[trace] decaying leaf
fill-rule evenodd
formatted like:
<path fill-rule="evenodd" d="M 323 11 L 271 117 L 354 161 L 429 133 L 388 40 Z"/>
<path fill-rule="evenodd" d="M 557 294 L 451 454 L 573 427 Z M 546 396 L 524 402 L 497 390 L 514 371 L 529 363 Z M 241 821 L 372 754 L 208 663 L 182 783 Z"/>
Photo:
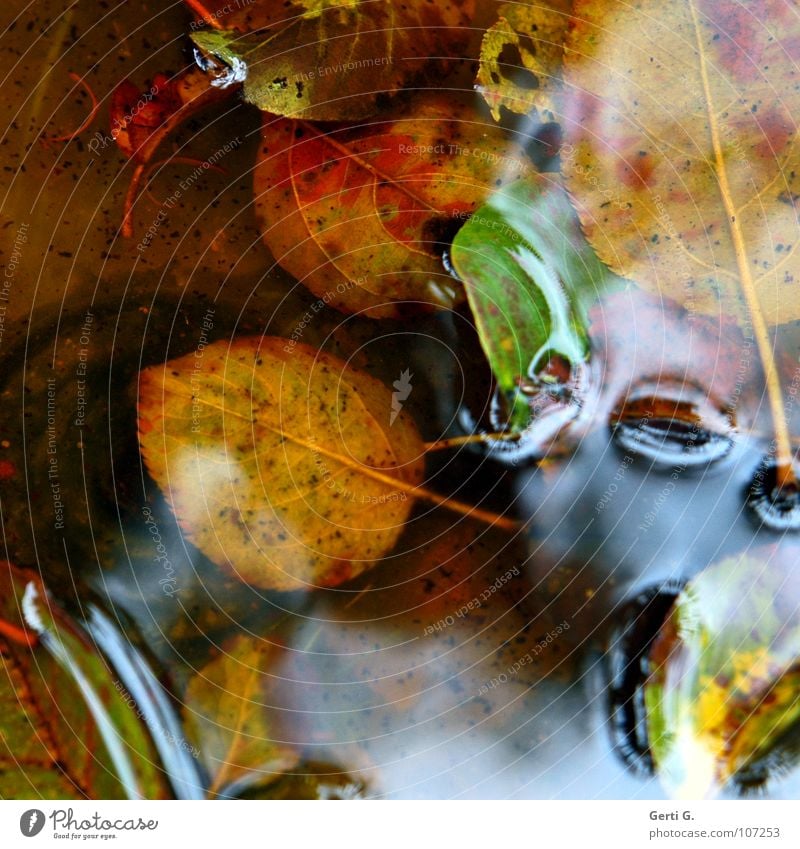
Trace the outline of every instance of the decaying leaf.
<path fill-rule="evenodd" d="M 601 258 L 618 273 L 685 305 L 691 313 L 733 313 L 754 340 L 764 368 L 766 389 L 774 427 L 779 490 L 797 502 L 791 438 L 769 330 L 773 326 L 800 318 L 800 299 L 796 297 L 800 232 L 795 202 L 800 169 L 800 150 L 795 117 L 800 109 L 800 69 L 796 63 L 800 21 L 791 5 L 779 0 L 764 0 L 755 7 L 701 0 L 646 1 L 633 9 L 626 3 L 575 0 L 575 25 L 570 29 L 564 72 L 570 94 L 561 111 L 568 144 L 561 151 L 566 186 L 578 204 L 584 231 Z"/>
<path fill-rule="evenodd" d="M 183 710 L 189 739 L 195 742 L 210 778 L 208 796 L 223 798 L 237 797 L 270 784 L 299 763 L 299 748 L 276 740 L 272 691 L 281 684 L 280 679 L 271 673 L 272 657 L 281 650 L 265 641 L 240 636 L 224 646 L 222 652 L 191 679 L 183 697 Z"/>
<path fill-rule="evenodd" d="M 146 727 L 128 693 L 81 629 L 50 598 L 37 575 L 0 562 L 0 712 L 4 722 L 0 739 L 0 794 L 3 798 L 96 799 L 138 798 L 166 798 L 171 794 Z"/>
<path fill-rule="evenodd" d="M 508 398 L 513 429 L 524 429 L 530 421 L 530 396 L 542 379 L 541 372 L 553 357 L 562 357 L 573 371 L 588 357 L 589 345 L 586 327 L 586 311 L 591 302 L 619 281 L 599 260 L 583 236 L 570 201 L 557 181 L 547 176 L 533 174 L 499 191 L 460 229 L 452 245 L 451 260 L 465 288 L 483 347 L 499 387 Z"/>
<path fill-rule="evenodd" d="M 655 765 L 668 789 L 677 796 L 692 797 L 714 796 L 733 778 L 744 786 L 757 785 L 768 777 L 770 762 L 779 767 L 781 750 L 791 743 L 790 728 L 796 732 L 800 718 L 800 585 L 796 574 L 797 548 L 778 553 L 775 548 L 762 550 L 758 556 L 747 555 L 726 559 L 700 573 L 682 590 L 650 651 L 651 672 L 644 689 L 649 742 Z"/>
<path fill-rule="evenodd" d="M 564 71 L 573 94 L 566 108 L 565 130 L 571 146 L 562 157 L 566 185 L 580 202 L 583 229 L 603 260 L 618 272 L 704 313 L 737 312 L 744 317 L 756 307 L 772 325 L 800 318 L 800 298 L 796 298 L 800 231 L 795 203 L 800 177 L 800 146 L 795 119 L 800 110 L 800 69 L 796 63 L 800 21 L 791 5 L 781 0 L 763 0 L 756 7 L 702 0 L 647 0 L 633 9 L 627 3 L 577 0 Z"/>
<path fill-rule="evenodd" d="M 246 582 L 266 588 L 283 590 L 336 585 L 367 569 L 393 546 L 414 504 L 414 488 L 422 481 L 425 451 L 413 421 L 401 412 L 390 425 L 392 393 L 373 377 L 350 369 L 345 362 L 291 339 L 268 337 L 239 338 L 229 344 L 218 342 L 205 349 L 200 368 L 193 354 L 141 372 L 139 403 L 140 446 L 149 471 L 163 491 L 186 535 L 214 563 L 230 570 Z"/>
<path fill-rule="evenodd" d="M 505 3 L 498 10 L 498 20 L 487 31 L 482 41 L 476 87 L 490 107 L 495 120 L 500 120 L 502 107 L 523 115 L 536 109 L 543 120 L 552 120 L 557 113 L 555 96 L 560 90 L 560 74 L 566 33 L 569 25 L 572 0 L 556 0 L 555 2 Z"/>
<path fill-rule="evenodd" d="M 530 162 L 496 127 L 484 124 L 470 103 L 452 95 L 435 94 L 419 98 L 395 117 L 359 126 L 323 132 L 301 122 L 264 118 L 261 152 L 255 174 L 256 205 L 265 241 L 279 264 L 330 305 L 347 312 L 365 311 L 370 317 L 390 317 L 439 305 L 451 306 L 457 299 L 452 280 L 442 269 L 441 253 L 450 236 L 497 186 L 530 170 Z"/>
<path fill-rule="evenodd" d="M 220 61 L 226 71 L 216 82 L 221 85 L 243 81 L 245 100 L 270 113 L 313 120 L 358 120 L 377 113 L 382 99 L 404 87 L 423 82 L 427 75 L 441 68 L 446 57 L 461 57 L 472 37 L 471 23 L 475 6 L 474 0 L 448 0 L 439 4 L 423 0 L 407 0 L 403 3 L 350 0 L 346 3 L 323 3 L 312 0 L 283 4 L 263 0 L 242 14 L 231 18 L 229 24 L 241 29 L 260 28 L 257 32 L 206 30 L 192 33 L 203 66 L 218 73 Z"/>

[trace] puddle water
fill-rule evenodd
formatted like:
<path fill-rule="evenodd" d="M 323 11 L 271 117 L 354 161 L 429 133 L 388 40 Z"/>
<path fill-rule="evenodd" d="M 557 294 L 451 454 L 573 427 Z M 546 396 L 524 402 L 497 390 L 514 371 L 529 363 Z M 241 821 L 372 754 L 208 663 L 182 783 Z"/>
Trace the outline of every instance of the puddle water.
<path fill-rule="evenodd" d="M 540 798 L 665 798 L 657 779 L 629 770 L 614 750 L 604 653 L 622 604 L 654 586 L 686 581 L 710 564 L 767 543 L 782 551 L 785 529 L 794 530 L 794 507 L 747 506 L 754 479 L 769 453 L 768 416 L 756 366 L 738 369 L 741 349 L 710 322 L 698 325 L 622 293 L 592 320 L 594 362 L 577 407 L 529 451 L 508 454 L 471 445 L 427 456 L 426 487 L 527 524 L 509 533 L 420 500 L 393 550 L 373 569 L 335 588 L 280 593 L 244 584 L 192 545 L 142 461 L 137 442 L 136 392 L 139 370 L 242 336 L 277 336 L 319 347 L 392 386 L 410 380 L 402 404 L 427 441 L 462 435 L 464 421 L 483 422 L 492 413 L 489 379 L 463 308 L 405 321 L 372 321 L 335 313 L 275 266 L 261 239 L 253 208 L 252 172 L 260 126 L 258 113 L 233 100 L 182 127 L 164 149 L 179 156 L 156 173 L 134 212 L 132 239 L 118 234 L 131 167 L 107 136 L 109 93 L 126 74 L 141 85 L 156 72 L 187 66 L 186 15 L 179 6 L 142 3 L 64 5 L 42 0 L 16 18 L 12 60 L 16 79 L 3 103 L 3 226 L 5 259 L 14 272 L 4 300 L 0 503 L 8 559 L 41 569 L 51 589 L 75 609 L 87 597 L 102 610 L 98 634 L 119 616 L 129 645 L 174 696 L 171 705 L 154 699 L 169 724 L 203 711 L 197 676 L 240 682 L 255 674 L 256 731 L 271 742 L 261 761 L 225 785 L 230 795 Z M 188 767 L 177 755 L 173 771 L 201 774 L 210 785 L 221 760 L 212 733 L 188 722 L 189 743 L 213 754 Z M 47 141 L 80 126 L 92 104 L 70 73 L 83 75 L 102 99 L 98 119 L 73 142 Z M 797 770 L 768 786 L 768 796 L 797 798 Z M 190 158 L 204 160 L 221 150 L 216 169 L 194 173 Z M 759 527 L 758 516 L 775 508 L 782 514 L 776 529 Z M 106 637 L 111 660 L 128 666 L 117 637 Z M 648 334 L 649 346 L 630 342 L 634 329 Z M 782 342 L 789 358 L 796 347 L 789 333 Z M 791 411 L 792 433 L 800 433 L 799 416 Z"/>

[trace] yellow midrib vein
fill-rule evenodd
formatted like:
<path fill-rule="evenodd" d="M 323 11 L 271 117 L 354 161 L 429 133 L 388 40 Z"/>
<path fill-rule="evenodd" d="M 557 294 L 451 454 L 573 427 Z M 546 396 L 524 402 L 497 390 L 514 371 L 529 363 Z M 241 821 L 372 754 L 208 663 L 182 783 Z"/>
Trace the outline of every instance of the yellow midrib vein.
<path fill-rule="evenodd" d="M 770 338 L 750 268 L 747 250 L 729 183 L 709 79 L 706 56 L 702 40 L 698 16 L 694 0 L 689 1 L 696 38 L 700 70 L 714 155 L 715 172 L 735 252 L 740 282 L 752 323 L 753 331 L 763 368 L 775 436 L 775 458 L 778 465 L 777 483 L 781 487 L 796 484 L 793 466 L 793 452 L 780 381 L 775 362 Z"/>
<path fill-rule="evenodd" d="M 228 407 L 212 403 L 206 398 L 196 398 L 194 402 L 218 411 L 224 416 L 231 416 L 268 431 L 310 451 L 315 451 L 365 476 L 401 491 L 411 496 L 445 508 L 462 515 L 510 531 L 519 531 L 521 522 L 435 492 L 425 487 L 412 484 L 359 463 L 311 440 L 307 440 L 261 421 L 256 421 Z M 182 399 L 191 401 L 191 392 L 187 392 L 180 378 L 164 379 L 163 390 L 164 394 L 171 392 Z M 167 388 L 173 380 L 178 386 L 177 390 Z"/>
<path fill-rule="evenodd" d="M 232 779 L 229 774 L 236 768 L 241 768 L 239 764 L 233 763 L 231 759 L 243 748 L 242 736 L 246 720 L 246 715 L 250 701 L 245 695 L 253 691 L 255 682 L 258 674 L 257 668 L 253 665 L 250 669 L 245 689 L 245 693 L 237 694 L 239 698 L 239 707 L 234 728 L 229 729 L 232 733 L 232 739 L 219 768 L 208 790 L 209 795 L 219 795 L 221 791 Z"/>

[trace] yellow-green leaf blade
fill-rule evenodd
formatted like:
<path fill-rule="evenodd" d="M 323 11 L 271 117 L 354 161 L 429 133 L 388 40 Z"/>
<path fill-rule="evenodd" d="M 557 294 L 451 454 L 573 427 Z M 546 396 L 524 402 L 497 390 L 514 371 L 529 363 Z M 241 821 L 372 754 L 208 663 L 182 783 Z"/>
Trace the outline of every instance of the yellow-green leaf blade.
<path fill-rule="evenodd" d="M 336 585 L 369 567 L 392 547 L 409 514 L 414 500 L 409 492 L 422 481 L 424 449 L 413 422 L 401 413 L 391 424 L 391 391 L 370 376 L 350 370 L 342 360 L 285 339 L 269 337 L 214 344 L 205 349 L 200 367 L 194 354 L 142 372 L 139 405 L 141 448 L 149 470 L 162 489 L 187 537 L 209 558 L 247 582 L 270 589 L 295 589 L 318 585 Z"/>

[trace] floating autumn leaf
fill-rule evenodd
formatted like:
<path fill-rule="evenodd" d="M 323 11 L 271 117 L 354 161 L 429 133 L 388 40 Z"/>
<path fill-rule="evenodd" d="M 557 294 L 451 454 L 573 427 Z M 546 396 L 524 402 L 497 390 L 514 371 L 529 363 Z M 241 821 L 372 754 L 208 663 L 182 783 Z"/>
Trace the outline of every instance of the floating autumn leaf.
<path fill-rule="evenodd" d="M 261 28 L 259 32 L 247 33 L 214 29 L 193 32 L 191 36 L 198 50 L 200 65 L 218 75 L 217 86 L 243 81 L 245 100 L 272 114 L 315 120 L 358 120 L 377 113 L 381 100 L 407 86 L 419 85 L 436 72 L 441 73 L 444 57 L 461 57 L 473 35 L 471 24 L 475 6 L 474 0 L 448 0 L 444 3 L 432 3 L 427 0 L 407 0 L 403 4 L 362 0 L 332 4 L 318 0 L 298 0 L 290 5 L 264 1 L 245 14 L 231 18 L 232 25 Z"/>
<path fill-rule="evenodd" d="M 192 354 L 142 372 L 139 399 L 140 446 L 150 473 L 162 489 L 187 537 L 215 563 L 235 572 L 243 581 L 267 588 L 285 590 L 337 584 L 368 568 L 393 546 L 413 506 L 415 487 L 423 480 L 424 448 L 413 421 L 401 412 L 390 427 L 391 391 L 369 375 L 353 371 L 341 360 L 285 338 L 239 338 L 228 345 L 219 341 L 205 349 L 201 371 L 195 371 L 196 359 Z"/>
<path fill-rule="evenodd" d="M 518 114 L 528 114 L 535 109 L 543 120 L 552 120 L 557 113 L 557 95 L 560 90 L 560 75 L 564 48 L 563 44 L 570 21 L 571 0 L 554 0 L 547 3 L 505 3 L 498 9 L 498 20 L 487 30 L 481 45 L 479 69 L 476 78 L 476 88 L 483 96 L 490 107 L 495 120 L 500 120 L 502 106 Z"/>
<path fill-rule="evenodd" d="M 634 8 L 621 1 L 576 0 L 565 58 L 564 76 L 569 94 L 561 109 L 567 145 L 562 151 L 562 168 L 569 193 L 576 199 L 584 231 L 601 258 L 618 273 L 686 306 L 691 313 L 734 313 L 756 342 L 764 368 L 783 482 L 789 482 L 792 451 L 782 394 L 773 361 L 769 327 L 800 318 L 798 291 L 800 230 L 796 206 L 800 165 L 796 118 L 800 111 L 800 70 L 796 62 L 800 20 L 791 5 L 775 0 L 760 3 L 757 14 L 747 5 L 700 0 L 645 0 Z"/>
<path fill-rule="evenodd" d="M 512 430 L 523 430 L 531 419 L 530 396 L 538 386 L 556 378 L 540 374 L 556 356 L 562 358 L 573 373 L 588 356 L 589 346 L 586 325 L 586 308 L 602 293 L 622 282 L 603 265 L 583 237 L 574 211 L 564 191 L 552 177 L 533 174 L 497 192 L 460 230 L 452 243 L 451 260 L 465 288 L 483 348 L 501 391 L 508 397 Z"/>
<path fill-rule="evenodd" d="M 280 686 L 280 679 L 271 673 L 272 657 L 281 650 L 265 641 L 240 636 L 227 644 L 221 653 L 190 680 L 183 698 L 183 709 L 188 737 L 197 747 L 210 778 L 207 794 L 212 797 L 231 798 L 255 791 L 273 783 L 284 773 L 300 763 L 299 749 L 276 739 L 272 690 Z"/>
<path fill-rule="evenodd" d="M 758 556 L 747 555 L 726 559 L 698 574 L 679 595 L 650 650 L 649 659 L 652 670 L 643 688 L 649 743 L 655 766 L 673 795 L 696 798 L 715 795 L 731 780 L 744 787 L 762 784 L 772 768 L 781 766 L 784 754 L 791 754 L 791 741 L 800 721 L 800 589 L 796 573 L 797 549 L 763 549 Z"/>
<path fill-rule="evenodd" d="M 129 704 L 130 697 L 82 630 L 50 598 L 37 575 L 0 562 L 0 655 L 3 671 L 0 681 L 0 708 L 3 718 L 3 732 L 0 741 L 0 795 L 4 798 L 41 798 L 58 799 L 167 798 L 170 792 L 152 742 L 135 704 Z"/>
<path fill-rule="evenodd" d="M 438 305 L 451 306 L 457 299 L 452 279 L 442 271 L 441 252 L 449 237 L 502 180 L 511 180 L 529 168 L 525 155 L 512 145 L 498 128 L 483 123 L 470 103 L 452 95 L 435 94 L 418 98 L 398 116 L 366 125 L 323 132 L 299 121 L 264 118 L 262 145 L 255 173 L 256 207 L 265 241 L 278 263 L 330 305 L 349 313 L 364 310 L 370 317 L 389 317 Z"/>

